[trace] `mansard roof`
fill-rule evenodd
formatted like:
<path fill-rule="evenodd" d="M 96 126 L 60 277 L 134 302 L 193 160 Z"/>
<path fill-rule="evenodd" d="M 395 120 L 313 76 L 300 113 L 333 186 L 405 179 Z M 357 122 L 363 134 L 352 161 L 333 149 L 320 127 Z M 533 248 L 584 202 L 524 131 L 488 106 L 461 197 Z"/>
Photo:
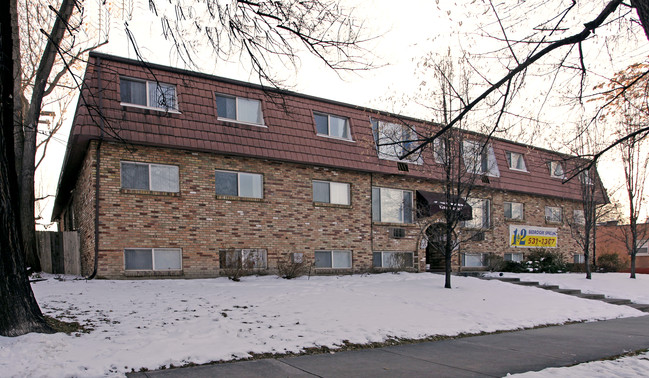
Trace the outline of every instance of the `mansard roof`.
<path fill-rule="evenodd" d="M 410 176 L 415 178 L 438 179 L 442 173 L 441 166 L 435 163 L 430 149 L 423 151 L 422 164 L 407 164 L 408 172 L 400 171 L 395 160 L 379 159 L 370 119 L 415 126 L 418 130 L 434 130 L 438 125 L 408 117 L 301 94 L 200 73 L 97 53 L 91 53 L 80 98 L 71 130 L 53 216 L 58 217 L 76 181 L 80 166 L 90 140 L 102 140 L 267 159 L 367 172 Z M 479 185 L 495 189 L 576 200 L 580 200 L 579 182 L 575 180 L 565 183 L 549 175 L 548 162 L 569 159 L 570 156 L 501 139 L 493 138 L 491 142 L 500 173 L 500 177 L 489 177 L 488 184 L 478 180 Z M 155 110 L 125 105 L 120 100 L 120 81 L 124 78 L 153 81 L 175 85 L 178 111 Z M 216 94 L 260 100 L 264 126 L 229 121 L 217 117 Z M 317 135 L 314 112 L 348 118 L 350 127 L 351 140 Z M 509 170 L 506 151 L 524 154 L 527 172 Z"/>

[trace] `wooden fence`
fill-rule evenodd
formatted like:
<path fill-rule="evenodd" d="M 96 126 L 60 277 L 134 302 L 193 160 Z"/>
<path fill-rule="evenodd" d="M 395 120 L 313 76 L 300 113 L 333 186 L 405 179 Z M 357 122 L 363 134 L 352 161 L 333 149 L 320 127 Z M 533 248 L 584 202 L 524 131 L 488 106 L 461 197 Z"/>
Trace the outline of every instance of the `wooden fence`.
<path fill-rule="evenodd" d="M 42 271 L 47 273 L 60 274 L 81 275 L 80 263 L 79 236 L 76 231 L 53 232 L 47 231 L 37 231 L 37 247 L 41 265 Z"/>

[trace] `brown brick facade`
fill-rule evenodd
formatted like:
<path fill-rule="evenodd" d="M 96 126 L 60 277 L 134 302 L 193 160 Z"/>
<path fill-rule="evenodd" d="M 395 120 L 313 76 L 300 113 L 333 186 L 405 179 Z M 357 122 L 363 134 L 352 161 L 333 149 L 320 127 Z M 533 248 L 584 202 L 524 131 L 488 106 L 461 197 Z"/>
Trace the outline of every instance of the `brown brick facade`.
<path fill-rule="evenodd" d="M 112 278 L 147 276 L 211 277 L 219 275 L 219 250 L 231 248 L 262 248 L 267 250 L 269 271 L 274 271 L 278 261 L 291 252 L 303 252 L 306 259 L 313 262 L 315 250 L 352 250 L 352 269 L 345 272 L 361 272 L 372 268 L 372 251 L 412 251 L 419 270 L 424 270 L 426 250 L 418 249 L 422 232 L 420 224 L 372 223 L 371 186 L 412 190 L 440 191 L 439 184 L 422 179 L 393 175 L 358 172 L 258 159 L 152 147 L 103 143 L 101 147 L 99 214 L 99 277 Z M 492 228 L 485 230 L 485 241 L 464 243 L 459 252 L 494 253 L 522 252 L 508 246 L 509 222 L 503 218 L 503 201 L 525 202 L 525 224 L 545 226 L 544 207 L 547 203 L 564 207 L 564 216 L 571 214 L 577 203 L 521 194 L 483 190 L 475 193 L 475 197 L 491 199 Z M 86 156 L 72 202 L 81 232 L 83 271 L 87 275 L 92 269 L 94 254 L 94 168 L 96 143 L 92 143 Z M 179 193 L 164 193 L 121 189 L 120 166 L 121 161 L 168 164 L 179 166 Z M 182 248 L 182 271 L 162 272 L 124 271 L 124 252 L 125 248 Z M 221 198 L 215 194 L 215 170 L 228 170 L 263 174 L 263 199 Z M 350 183 L 351 201 L 350 206 L 317 204 L 313 202 L 312 179 Z M 566 223 L 552 226 L 559 228 L 559 250 L 566 254 L 578 251 Z M 389 229 L 394 227 L 406 229 L 405 237 L 399 239 L 391 238 Z M 459 253 L 453 265 L 458 266 L 461 262 Z M 315 273 L 329 273 L 329 269 L 318 269 Z"/>

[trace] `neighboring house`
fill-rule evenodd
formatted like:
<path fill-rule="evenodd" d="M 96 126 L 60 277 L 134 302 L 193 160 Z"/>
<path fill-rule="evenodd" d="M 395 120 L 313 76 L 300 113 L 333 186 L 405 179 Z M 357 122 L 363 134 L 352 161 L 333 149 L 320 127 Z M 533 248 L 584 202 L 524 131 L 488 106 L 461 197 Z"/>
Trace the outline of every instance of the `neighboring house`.
<path fill-rule="evenodd" d="M 623 264 L 623 271 L 630 272 L 630 256 L 627 244 L 627 237 L 630 245 L 631 235 L 629 225 L 618 225 L 617 222 L 610 222 L 597 226 L 596 240 L 597 256 L 599 257 L 603 255 L 612 253 L 618 255 L 620 260 Z M 636 255 L 636 273 L 649 273 L 649 223 L 637 224 L 639 240 L 637 244 L 638 248 Z"/>
<path fill-rule="evenodd" d="M 98 277 L 166 276 L 211 277 L 236 260 L 249 258 L 257 269 L 274 269 L 282 258 L 301 258 L 314 264 L 314 273 L 354 272 L 393 267 L 396 260 L 422 272 L 431 262 L 417 208 L 439 209 L 441 165 L 431 149 L 420 155 L 399 161 L 398 157 L 411 146 L 404 143 L 377 147 L 377 141 L 390 137 L 412 139 L 411 124 L 419 134 L 438 129 L 438 125 L 393 114 L 213 76 L 96 53 L 91 53 L 67 148 L 53 214 L 61 230 L 79 230 L 83 274 L 91 274 L 96 263 Z M 480 177 L 468 202 L 470 218 L 462 225 L 464 234 L 473 233 L 472 241 L 463 243 L 452 260 L 457 269 L 480 269 L 486 265 L 485 255 L 492 252 L 517 261 L 532 249 L 510 246 L 514 234 L 524 243 L 523 233 L 547 232 L 557 249 L 569 257 L 580 251 L 571 234 L 569 223 L 581 210 L 578 180 L 563 183 L 568 156 L 500 139 L 492 139 L 478 159 L 465 158 L 463 163 Z M 476 150 L 479 135 L 466 133 L 464 151 Z"/>

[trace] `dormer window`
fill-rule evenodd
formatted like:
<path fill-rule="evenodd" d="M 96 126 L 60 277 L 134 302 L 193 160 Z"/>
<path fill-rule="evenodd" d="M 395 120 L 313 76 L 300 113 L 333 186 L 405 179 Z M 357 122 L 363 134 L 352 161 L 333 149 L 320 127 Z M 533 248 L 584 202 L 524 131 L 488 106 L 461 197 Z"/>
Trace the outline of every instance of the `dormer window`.
<path fill-rule="evenodd" d="M 525 162 L 523 154 L 507 151 L 509 152 L 506 152 L 507 161 L 510 169 L 514 170 L 523 171 L 527 171 Z"/>
<path fill-rule="evenodd" d="M 414 153 L 405 158 L 401 158 L 415 148 L 415 143 L 417 136 L 415 130 L 411 126 L 380 121 L 373 119 L 371 121 L 379 158 L 382 159 L 413 162 L 420 163 L 419 154 Z"/>
<path fill-rule="evenodd" d="M 347 118 L 321 113 L 314 112 L 314 118 L 318 135 L 350 140 L 349 122 Z"/>
<path fill-rule="evenodd" d="M 177 111 L 176 87 L 173 85 L 152 81 L 148 81 L 125 78 L 120 78 L 120 87 L 121 105 L 132 106 L 168 111 L 170 110 Z"/>
<path fill-rule="evenodd" d="M 491 176 L 499 177 L 500 175 L 493 148 L 491 145 L 485 146 L 476 141 L 464 140 L 462 146 L 462 151 L 463 161 L 466 168 L 467 172 L 477 174 L 485 174 Z"/>
<path fill-rule="evenodd" d="M 260 126 L 264 125 L 261 107 L 261 102 L 258 100 L 239 97 L 216 94 L 216 98 L 217 116 L 219 120 L 229 120 L 249 124 Z"/>
<path fill-rule="evenodd" d="M 564 177 L 564 171 L 561 162 L 555 161 L 550 161 L 549 164 L 550 176 L 554 178 L 559 178 L 563 179 Z"/>

